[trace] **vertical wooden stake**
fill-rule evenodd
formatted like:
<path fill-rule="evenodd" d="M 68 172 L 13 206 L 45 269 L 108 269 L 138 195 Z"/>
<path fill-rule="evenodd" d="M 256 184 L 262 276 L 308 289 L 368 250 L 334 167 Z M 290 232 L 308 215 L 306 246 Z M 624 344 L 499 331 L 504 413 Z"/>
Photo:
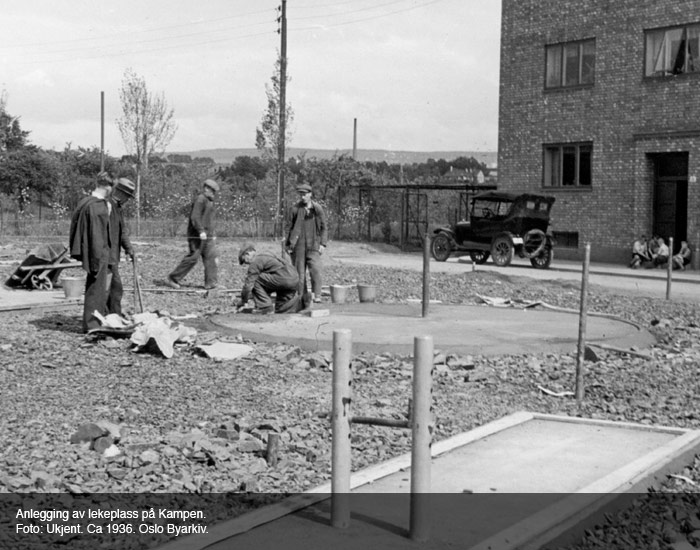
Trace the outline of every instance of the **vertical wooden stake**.
<path fill-rule="evenodd" d="M 333 527 L 340 528 L 348 528 L 350 523 L 350 498 L 351 456 L 350 433 L 352 392 L 351 387 L 352 377 L 350 365 L 351 357 L 351 331 L 347 329 L 342 329 L 333 331 L 333 376 L 332 399 L 332 467 L 331 490 L 332 494 L 331 509 L 331 522 Z"/>
<path fill-rule="evenodd" d="M 585 243 L 585 253 L 582 274 L 580 305 L 579 327 L 577 356 L 576 369 L 576 383 L 575 394 L 577 406 L 581 408 L 584 395 L 584 365 L 584 361 L 586 334 L 587 313 L 588 301 L 588 285 L 590 257 L 590 243 Z"/>
<path fill-rule="evenodd" d="M 266 456 L 265 456 L 267 464 L 272 467 L 276 466 L 278 462 L 279 452 L 280 435 L 278 433 L 274 433 L 270 432 L 268 436 L 266 452 Z"/>
<path fill-rule="evenodd" d="M 433 339 L 429 336 L 423 336 L 414 338 L 413 404 L 412 435 L 411 474 L 410 539 L 417 541 L 427 541 L 430 534 L 431 453 L 432 423 L 431 413 L 432 395 Z"/>
<path fill-rule="evenodd" d="M 666 296 L 666 300 L 670 300 L 671 298 L 672 277 L 673 263 L 673 251 L 674 241 L 673 237 L 669 237 L 669 255 L 667 265 L 667 273 Z"/>
<path fill-rule="evenodd" d="M 422 317 L 424 318 L 428 317 L 429 313 L 430 289 L 430 237 L 426 229 L 424 237 L 423 258 L 423 275 L 422 298 Z"/>

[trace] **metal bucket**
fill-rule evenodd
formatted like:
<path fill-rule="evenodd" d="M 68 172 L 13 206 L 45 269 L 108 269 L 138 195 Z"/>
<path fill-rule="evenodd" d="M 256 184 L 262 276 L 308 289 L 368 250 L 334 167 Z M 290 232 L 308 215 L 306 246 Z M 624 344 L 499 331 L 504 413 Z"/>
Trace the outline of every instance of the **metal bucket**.
<path fill-rule="evenodd" d="M 331 285 L 330 289 L 331 293 L 331 297 L 332 303 L 336 303 L 340 304 L 345 303 L 347 297 L 347 293 L 348 287 L 341 285 Z"/>
<path fill-rule="evenodd" d="M 376 285 L 368 285 L 358 284 L 357 286 L 359 298 L 360 302 L 374 302 L 376 299 Z"/>
<path fill-rule="evenodd" d="M 62 285 L 66 299 L 71 299 L 80 298 L 84 292 L 86 281 L 86 276 L 72 277 L 68 277 L 63 277 L 61 281 L 62 281 Z"/>

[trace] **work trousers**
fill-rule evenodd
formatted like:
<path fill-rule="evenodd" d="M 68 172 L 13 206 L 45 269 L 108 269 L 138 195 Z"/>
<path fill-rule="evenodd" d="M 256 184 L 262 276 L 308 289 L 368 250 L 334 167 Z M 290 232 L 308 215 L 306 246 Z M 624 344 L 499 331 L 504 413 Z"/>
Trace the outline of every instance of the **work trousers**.
<path fill-rule="evenodd" d="M 299 275 L 299 284 L 298 289 L 299 295 L 303 295 L 307 291 L 306 272 L 308 270 L 311 282 L 311 289 L 315 296 L 321 296 L 322 288 L 322 266 L 321 255 L 319 251 L 307 248 L 303 242 L 297 245 L 290 255 L 293 263 Z"/>
<path fill-rule="evenodd" d="M 298 285 L 296 277 L 288 277 L 267 273 L 261 273 L 253 286 L 252 293 L 256 308 L 261 309 L 273 306 L 271 294 L 274 293 L 276 297 L 274 304 L 275 313 L 283 313 L 296 312 L 299 305 L 299 294 L 297 290 Z"/>
<path fill-rule="evenodd" d="M 120 276 L 118 263 L 111 266 L 112 276 L 106 306 L 108 313 L 112 313 L 122 315 L 123 284 Z"/>
<path fill-rule="evenodd" d="M 206 289 L 216 286 L 218 281 L 218 265 L 215 241 L 211 239 L 207 239 L 203 241 L 197 237 L 188 237 L 189 252 L 169 275 L 170 279 L 179 284 L 193 268 L 201 256 L 204 266 L 205 279 L 204 283 Z"/>
<path fill-rule="evenodd" d="M 86 283 L 84 301 L 83 322 L 82 324 L 83 332 L 87 332 L 91 329 L 100 327 L 101 323 L 94 315 L 95 310 L 102 315 L 107 315 L 107 303 L 112 276 L 112 269 L 106 262 L 99 267 L 98 272 L 88 272 L 86 279 Z"/>

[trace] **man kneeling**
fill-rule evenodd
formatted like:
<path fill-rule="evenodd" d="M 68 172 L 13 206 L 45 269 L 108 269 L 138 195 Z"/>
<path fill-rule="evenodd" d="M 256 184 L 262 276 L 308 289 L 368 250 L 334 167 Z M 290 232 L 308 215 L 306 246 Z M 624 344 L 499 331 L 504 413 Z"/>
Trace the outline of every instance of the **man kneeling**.
<path fill-rule="evenodd" d="M 254 299 L 255 307 L 254 313 L 266 314 L 273 313 L 294 313 L 308 308 L 312 296 L 307 293 L 301 299 L 298 292 L 299 280 L 297 271 L 289 259 L 280 257 L 270 252 L 257 252 L 253 245 L 244 245 L 239 254 L 239 265 L 249 265 L 237 309 L 242 310 L 250 299 Z M 270 294 L 275 293 L 274 305 Z"/>

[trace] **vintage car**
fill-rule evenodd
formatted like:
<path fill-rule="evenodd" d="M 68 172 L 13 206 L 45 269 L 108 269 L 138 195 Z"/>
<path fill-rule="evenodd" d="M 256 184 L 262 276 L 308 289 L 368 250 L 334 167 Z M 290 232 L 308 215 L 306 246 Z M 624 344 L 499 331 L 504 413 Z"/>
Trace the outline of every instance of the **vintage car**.
<path fill-rule="evenodd" d="M 468 221 L 459 221 L 455 226 L 435 228 L 430 250 L 437 261 L 446 261 L 452 252 L 467 252 L 474 263 L 484 264 L 490 255 L 497 266 L 506 266 L 510 264 L 515 254 L 528 258 L 534 267 L 544 269 L 550 266 L 553 256 L 553 238 L 547 233 L 554 197 L 531 194 L 516 194 L 494 191 L 477 194 L 471 201 Z"/>

